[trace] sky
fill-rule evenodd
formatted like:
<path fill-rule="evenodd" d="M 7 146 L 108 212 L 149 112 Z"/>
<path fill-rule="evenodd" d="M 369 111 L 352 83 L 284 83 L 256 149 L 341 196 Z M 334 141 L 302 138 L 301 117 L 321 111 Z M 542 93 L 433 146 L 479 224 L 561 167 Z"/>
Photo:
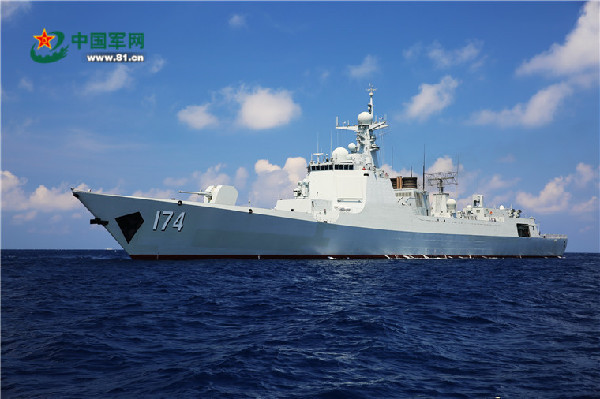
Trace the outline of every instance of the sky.
<path fill-rule="evenodd" d="M 512 206 L 537 219 L 543 233 L 568 234 L 570 252 L 600 252 L 599 223 L 600 169 L 599 2 L 308 2 L 1 2 L 1 161 L 2 179 L 1 248 L 114 248 L 119 246 L 101 226 L 88 224 L 92 216 L 70 193 L 69 187 L 126 195 L 189 199 L 177 191 L 199 191 L 211 184 L 233 184 L 239 191 L 238 203 L 272 208 L 278 198 L 291 198 L 296 181 L 303 178 L 312 153 L 347 145 L 355 139 L 350 132 L 335 130 L 336 119 L 355 123 L 357 114 L 366 110 L 369 83 L 375 85 L 375 114 L 388 120 L 390 126 L 378 140 L 383 168 L 393 175 L 421 174 L 424 150 L 428 172 L 459 170 L 458 185 L 446 187 L 461 209 L 475 193 L 483 194 L 487 205 Z M 88 62 L 87 56 L 108 53 L 143 55 L 144 62 L 112 63 Z M 38 50 L 44 30 L 55 38 Z M 65 57 L 58 59 L 60 51 L 68 45 Z M 43 56 L 57 61 L 40 63 Z"/>

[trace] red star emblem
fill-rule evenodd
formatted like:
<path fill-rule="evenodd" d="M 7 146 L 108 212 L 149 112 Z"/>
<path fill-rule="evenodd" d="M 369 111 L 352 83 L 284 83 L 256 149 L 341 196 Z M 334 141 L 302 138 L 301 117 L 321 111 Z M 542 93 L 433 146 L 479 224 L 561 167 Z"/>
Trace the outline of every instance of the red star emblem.
<path fill-rule="evenodd" d="M 43 34 L 38 36 L 32 36 L 39 41 L 39 45 L 38 45 L 37 49 L 39 49 L 44 46 L 48 47 L 50 49 L 52 48 L 50 42 L 51 40 L 55 38 L 55 36 L 53 35 L 48 35 L 46 32 L 45 27 L 43 30 Z"/>

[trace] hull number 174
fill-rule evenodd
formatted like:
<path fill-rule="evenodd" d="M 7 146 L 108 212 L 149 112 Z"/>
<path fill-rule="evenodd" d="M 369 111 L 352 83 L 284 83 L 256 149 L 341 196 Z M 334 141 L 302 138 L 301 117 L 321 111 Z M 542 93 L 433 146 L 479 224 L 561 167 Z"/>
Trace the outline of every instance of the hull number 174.
<path fill-rule="evenodd" d="M 160 231 L 165 231 L 167 228 L 174 215 L 174 211 L 156 211 L 156 215 L 155 220 L 153 226 L 153 230 L 155 231 L 160 227 Z M 171 226 L 179 231 L 183 228 L 183 223 L 185 215 L 185 212 L 181 212 L 177 217 Z M 162 224 L 160 223 L 164 216 L 165 218 Z"/>

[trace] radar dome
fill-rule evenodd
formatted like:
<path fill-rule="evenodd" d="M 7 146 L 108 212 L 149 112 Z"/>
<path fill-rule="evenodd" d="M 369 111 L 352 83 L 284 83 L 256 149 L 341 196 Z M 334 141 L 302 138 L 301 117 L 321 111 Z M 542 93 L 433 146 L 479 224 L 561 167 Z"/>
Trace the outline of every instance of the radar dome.
<path fill-rule="evenodd" d="M 350 151 L 351 152 L 356 152 L 356 144 L 354 143 L 350 143 L 348 146 L 348 148 Z"/>
<path fill-rule="evenodd" d="M 342 147 L 337 147 L 332 153 L 332 158 L 334 162 L 343 162 L 347 161 L 348 155 L 348 150 Z"/>
<path fill-rule="evenodd" d="M 447 202 L 447 209 L 452 213 L 456 211 L 456 208 L 457 204 L 456 200 L 452 199 L 448 199 Z"/>
<path fill-rule="evenodd" d="M 366 112 L 361 112 L 358 116 L 358 124 L 361 125 L 367 125 L 371 123 L 373 119 L 372 115 L 370 113 Z"/>

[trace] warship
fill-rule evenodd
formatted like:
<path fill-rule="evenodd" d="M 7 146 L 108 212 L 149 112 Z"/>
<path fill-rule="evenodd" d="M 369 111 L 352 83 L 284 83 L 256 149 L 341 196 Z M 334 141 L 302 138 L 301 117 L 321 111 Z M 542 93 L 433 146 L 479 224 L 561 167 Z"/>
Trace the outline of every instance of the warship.
<path fill-rule="evenodd" d="M 444 184 L 452 183 L 456 176 L 454 172 L 437 173 L 424 176 L 422 184 L 414 176 L 391 176 L 382 169 L 378 157 L 378 131 L 388 127 L 386 120 L 374 117 L 374 88 L 370 86 L 367 110 L 358 114 L 356 125 L 336 123 L 336 128 L 353 131 L 357 139 L 346 147 L 338 147 L 329 154 L 315 153 L 307 167 L 307 175 L 293 190 L 292 198 L 279 200 L 273 209 L 236 205 L 238 191 L 230 185 L 212 185 L 201 191 L 192 193 L 203 197 L 203 202 L 189 200 L 161 199 L 114 195 L 71 189 L 73 193 L 93 215 L 89 223 L 104 226 L 132 259 L 255 258 L 326 258 L 333 259 L 376 258 L 442 258 L 561 257 L 567 246 L 567 235 L 542 234 L 534 218 L 521 218 L 521 211 L 511 208 L 485 206 L 483 194 L 474 194 L 471 203 L 461 210 L 457 210 L 457 202 L 444 191 Z M 438 187 L 431 193 L 426 190 L 426 181 Z"/>

